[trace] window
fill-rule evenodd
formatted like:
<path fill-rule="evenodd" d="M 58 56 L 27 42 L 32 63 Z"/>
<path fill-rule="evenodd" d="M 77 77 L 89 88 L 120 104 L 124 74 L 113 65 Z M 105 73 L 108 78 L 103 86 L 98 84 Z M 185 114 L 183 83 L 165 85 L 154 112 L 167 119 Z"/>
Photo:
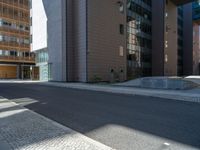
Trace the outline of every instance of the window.
<path fill-rule="evenodd" d="M 120 46 L 119 49 L 119 56 L 124 56 L 124 50 L 123 46 Z"/>
<path fill-rule="evenodd" d="M 120 24 L 120 34 L 122 34 L 123 36 L 124 32 L 124 25 L 122 24 Z"/>

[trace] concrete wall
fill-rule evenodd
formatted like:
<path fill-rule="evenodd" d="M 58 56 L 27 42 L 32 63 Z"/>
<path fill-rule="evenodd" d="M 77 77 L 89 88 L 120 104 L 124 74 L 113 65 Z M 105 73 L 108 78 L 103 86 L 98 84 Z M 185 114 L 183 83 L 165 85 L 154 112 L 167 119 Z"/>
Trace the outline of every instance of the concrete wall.
<path fill-rule="evenodd" d="M 72 36 L 73 40 L 73 47 L 74 55 L 73 53 L 74 63 L 74 74 L 75 81 L 77 81 L 86 82 L 87 80 L 87 5 L 86 0 L 73 0 L 73 23 L 73 32 Z M 70 49 L 69 51 L 71 51 Z"/>
<path fill-rule="evenodd" d="M 66 57 L 67 59 L 66 52 L 66 1 L 62 0 L 42 0 L 44 5 L 44 7 L 47 17 L 47 25 L 48 39 L 47 43 L 48 47 L 49 59 L 49 63 L 51 66 L 51 77 L 53 81 L 66 81 L 67 79 L 67 74 L 66 69 L 67 71 L 67 66 Z"/>
<path fill-rule="evenodd" d="M 126 43 L 126 9 L 125 11 L 126 4 L 126 0 L 121 0 L 124 4 L 124 13 L 119 12 L 119 5 L 118 0 L 88 0 L 88 58 L 88 63 L 87 61 L 88 69 L 88 81 L 93 81 L 96 77 L 104 81 L 111 81 L 111 69 L 113 69 L 116 75 L 118 74 L 122 78 L 126 79 L 127 62 Z M 120 24 L 124 24 L 124 35 L 120 35 Z M 121 47 L 121 55 L 120 52 L 120 45 L 123 49 Z M 119 72 L 123 69 L 123 73 Z"/>
<path fill-rule="evenodd" d="M 167 14 L 165 17 L 165 33 L 164 46 L 165 44 L 164 53 L 165 57 L 164 66 L 164 75 L 167 76 L 175 76 L 177 75 L 178 63 L 178 30 L 177 32 L 178 27 L 177 16 L 178 18 L 177 11 L 177 7 L 172 1 L 168 0 L 168 2 L 165 7 L 165 10 Z"/>
<path fill-rule="evenodd" d="M 192 4 L 188 4 L 183 6 L 184 23 L 183 28 L 184 32 L 183 47 L 183 71 L 184 75 L 192 75 L 193 71 L 193 32 L 192 15 Z"/>

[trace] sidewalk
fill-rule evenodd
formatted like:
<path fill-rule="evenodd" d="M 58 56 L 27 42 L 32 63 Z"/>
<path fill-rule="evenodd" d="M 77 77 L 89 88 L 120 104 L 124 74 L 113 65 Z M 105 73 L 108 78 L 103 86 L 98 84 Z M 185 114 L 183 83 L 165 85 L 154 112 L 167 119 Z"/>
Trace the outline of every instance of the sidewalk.
<path fill-rule="evenodd" d="M 12 149 L 17 150 L 71 150 L 112 150 L 108 147 L 85 136 L 59 124 L 40 115 L 34 112 L 20 106 L 6 99 L 0 98 L 0 150 L 8 150 Z"/>
<path fill-rule="evenodd" d="M 120 94 L 136 95 L 143 96 L 147 96 L 161 98 L 174 100 L 178 100 L 190 102 L 200 103 L 200 88 L 193 89 L 189 90 L 168 90 L 150 89 L 146 89 L 130 87 L 117 86 L 111 85 L 101 85 L 82 83 L 67 83 L 49 82 L 37 82 L 39 83 L 34 83 L 36 84 L 50 86 L 63 87 L 76 89 L 89 90 L 96 91 L 113 93 Z"/>

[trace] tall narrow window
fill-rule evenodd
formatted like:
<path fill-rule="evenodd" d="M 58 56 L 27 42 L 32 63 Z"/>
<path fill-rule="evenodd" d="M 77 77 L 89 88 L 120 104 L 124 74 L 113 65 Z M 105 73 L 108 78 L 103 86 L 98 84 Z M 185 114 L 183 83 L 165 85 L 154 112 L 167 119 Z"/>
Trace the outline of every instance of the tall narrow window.
<path fill-rule="evenodd" d="M 120 24 L 120 34 L 122 34 L 123 36 L 124 32 L 124 25 L 122 24 Z"/>

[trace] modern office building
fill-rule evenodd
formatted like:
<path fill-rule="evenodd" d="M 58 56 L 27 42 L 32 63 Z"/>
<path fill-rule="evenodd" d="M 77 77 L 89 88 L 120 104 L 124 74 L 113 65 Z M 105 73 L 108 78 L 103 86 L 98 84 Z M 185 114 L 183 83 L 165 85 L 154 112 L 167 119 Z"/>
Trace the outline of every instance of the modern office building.
<path fill-rule="evenodd" d="M 35 55 L 30 52 L 30 17 L 29 0 L 0 0 L 0 79 L 13 79 L 17 78 L 28 79 L 33 78 L 34 73 L 34 69 L 36 74 L 37 69 L 36 71 L 33 66 L 35 65 L 34 56 Z"/>
<path fill-rule="evenodd" d="M 42 6 L 47 17 L 47 34 L 48 32 L 47 48 L 49 57 L 48 60 L 48 64 L 50 72 L 50 79 L 57 81 L 81 81 L 79 82 L 95 81 L 126 80 L 127 66 L 126 41 L 126 1 L 110 0 L 71 0 L 42 0 Z M 38 44 L 33 40 L 33 47 L 37 47 L 34 44 Z M 36 13 L 33 6 L 33 15 Z M 35 35 L 33 31 L 33 39 Z M 34 25 L 33 30 L 34 32 Z"/>
<path fill-rule="evenodd" d="M 187 64 L 183 63 L 187 59 L 184 55 L 190 51 L 192 51 L 192 26 L 190 26 L 192 23 L 192 9 L 191 5 L 189 0 L 162 0 L 158 2 L 157 0 L 152 0 L 152 72 L 153 76 L 176 76 L 181 74 L 185 74 L 185 70 L 187 70 Z M 187 43 L 183 41 L 188 40 Z"/>
<path fill-rule="evenodd" d="M 44 59 L 48 76 L 47 79 L 58 81 L 78 81 L 82 82 L 103 81 L 121 81 L 141 76 L 172 76 L 188 74 L 192 74 L 191 70 L 193 49 L 192 3 L 194 0 L 108 0 L 36 0 L 33 3 L 33 31 L 33 41 L 32 46 L 34 51 L 39 52 L 44 56 L 44 53 L 48 54 L 48 59 Z M 41 46 L 37 40 L 46 42 Z M 44 32 L 44 36 L 40 35 Z M 43 16 L 46 19 L 42 20 Z M 46 40 L 39 39 L 43 38 Z M 42 6 L 37 6 L 39 4 Z"/>

